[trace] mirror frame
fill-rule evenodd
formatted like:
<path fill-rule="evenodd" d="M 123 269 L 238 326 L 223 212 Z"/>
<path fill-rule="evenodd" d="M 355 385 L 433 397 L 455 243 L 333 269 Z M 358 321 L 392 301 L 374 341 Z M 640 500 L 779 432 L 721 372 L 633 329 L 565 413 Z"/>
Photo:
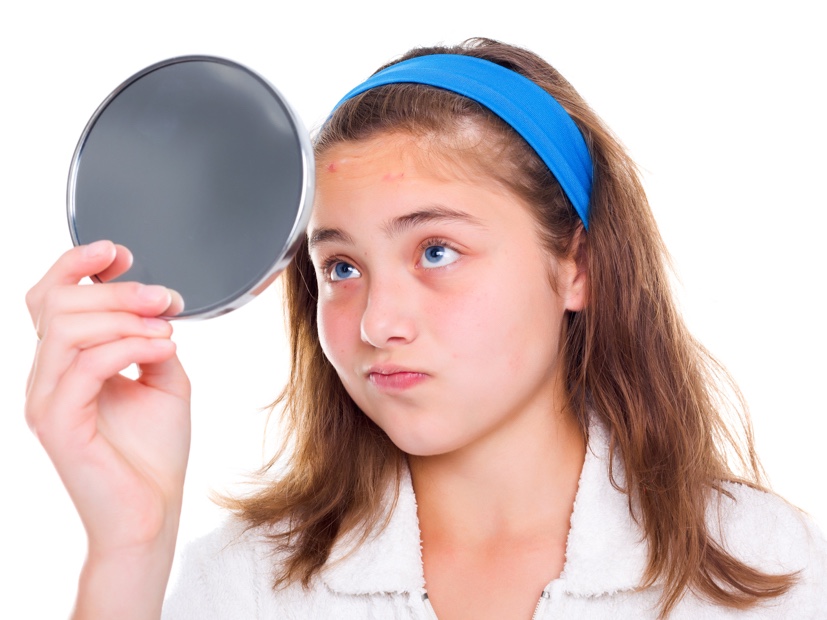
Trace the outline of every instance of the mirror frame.
<path fill-rule="evenodd" d="M 204 319 L 223 315 L 246 304 L 267 288 L 286 267 L 295 255 L 301 243 L 311 215 L 315 182 L 315 161 L 309 133 L 285 97 L 271 84 L 260 75 L 240 63 L 221 57 L 206 55 L 185 55 L 160 61 L 145 68 L 131 76 L 110 93 L 98 107 L 87 123 L 80 137 L 72 157 L 67 184 L 67 216 L 72 242 L 76 246 L 93 242 L 98 239 L 80 239 L 77 232 L 77 206 L 75 200 L 76 183 L 84 148 L 98 120 L 111 103 L 124 91 L 136 82 L 149 74 L 181 63 L 194 62 L 206 62 L 222 64 L 244 72 L 262 84 L 286 112 L 298 141 L 301 158 L 301 194 L 293 227 L 276 259 L 263 276 L 225 302 L 198 312 L 185 310 L 173 319 Z M 102 282 L 97 276 L 92 276 L 94 281 Z"/>

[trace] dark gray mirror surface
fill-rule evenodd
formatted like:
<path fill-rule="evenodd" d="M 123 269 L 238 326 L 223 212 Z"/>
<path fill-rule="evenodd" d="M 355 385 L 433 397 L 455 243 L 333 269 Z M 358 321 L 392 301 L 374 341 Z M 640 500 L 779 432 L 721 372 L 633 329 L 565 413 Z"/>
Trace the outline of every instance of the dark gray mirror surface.
<path fill-rule="evenodd" d="M 86 127 L 73 158 L 69 182 L 68 209 L 71 234 L 76 245 L 106 238 L 126 246 L 134 253 L 134 265 L 121 279 L 168 286 L 182 293 L 186 306 L 183 316 L 207 317 L 222 314 L 247 302 L 289 262 L 307 223 L 312 199 L 313 161 L 309 139 L 285 100 L 265 81 L 246 68 L 226 60 L 209 57 L 185 57 L 156 64 L 129 79 L 104 102 Z"/>

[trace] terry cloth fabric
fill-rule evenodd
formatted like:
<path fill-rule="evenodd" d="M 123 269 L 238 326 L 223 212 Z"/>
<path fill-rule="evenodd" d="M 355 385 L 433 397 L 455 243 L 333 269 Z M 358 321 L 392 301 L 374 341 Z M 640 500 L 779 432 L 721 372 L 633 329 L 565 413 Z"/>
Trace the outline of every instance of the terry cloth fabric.
<path fill-rule="evenodd" d="M 165 604 L 164 620 L 253 619 L 377 619 L 435 619 L 426 601 L 416 503 L 409 475 L 402 478 L 399 500 L 385 528 L 353 550 L 351 540 L 338 541 L 324 570 L 307 591 L 297 584 L 275 592 L 272 587 L 272 567 L 278 560 L 260 529 L 246 531 L 241 523 L 232 519 L 219 529 L 190 545 L 185 551 L 180 579 Z M 564 571 L 548 585 L 538 607 L 536 618 L 611 620 L 656 618 L 661 587 L 638 588 L 647 561 L 647 541 L 629 513 L 627 497 L 612 486 L 608 474 L 608 442 L 605 430 L 593 423 L 571 521 Z M 733 498 L 722 495 L 709 507 L 708 519 L 712 533 L 730 552 L 760 570 L 778 573 L 800 571 L 798 583 L 789 593 L 745 612 L 719 607 L 687 592 L 669 620 L 738 619 L 827 619 L 827 541 L 810 519 L 778 497 L 738 484 L 724 485 Z"/>

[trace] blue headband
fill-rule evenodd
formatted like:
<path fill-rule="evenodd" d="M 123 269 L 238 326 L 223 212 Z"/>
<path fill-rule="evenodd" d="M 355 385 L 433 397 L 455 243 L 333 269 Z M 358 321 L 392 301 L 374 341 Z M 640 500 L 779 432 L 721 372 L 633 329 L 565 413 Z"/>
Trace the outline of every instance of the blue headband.
<path fill-rule="evenodd" d="M 555 177 L 588 230 L 588 215 L 592 181 L 592 161 L 584 139 L 571 117 L 555 99 L 538 85 L 521 75 L 495 63 L 475 57 L 453 54 L 436 54 L 418 57 L 395 64 L 375 74 L 345 95 L 336 107 L 351 98 L 375 87 L 397 83 L 418 83 L 448 90 L 469 98 L 486 107 L 513 128 L 533 148 Z"/>

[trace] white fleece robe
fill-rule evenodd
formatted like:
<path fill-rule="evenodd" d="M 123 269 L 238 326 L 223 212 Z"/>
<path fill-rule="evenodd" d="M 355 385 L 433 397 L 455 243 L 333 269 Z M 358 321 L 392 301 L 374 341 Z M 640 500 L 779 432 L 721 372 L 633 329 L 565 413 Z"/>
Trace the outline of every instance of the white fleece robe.
<path fill-rule="evenodd" d="M 273 563 L 278 560 L 260 530 L 244 531 L 244 525 L 234 520 L 186 548 L 180 578 L 164 605 L 164 620 L 250 619 L 343 620 L 436 619 L 426 599 L 415 496 L 408 475 L 401 482 L 398 503 L 386 527 L 353 551 L 347 539 L 336 544 L 324 569 L 308 591 L 296 585 L 274 592 L 272 586 Z M 629 511 L 627 497 L 612 486 L 608 474 L 608 440 L 600 424 L 591 424 L 589 444 L 574 505 L 563 573 L 548 585 L 539 599 L 535 619 L 639 620 L 656 617 L 661 586 L 639 589 L 647 558 L 647 543 Z M 810 519 L 778 497 L 737 484 L 724 485 L 735 500 L 722 496 L 708 511 L 709 528 L 731 553 L 754 567 L 771 574 L 800 571 L 797 585 L 787 594 L 744 612 L 716 606 L 688 592 L 671 614 L 671 620 L 736 619 L 827 619 L 827 541 Z"/>

